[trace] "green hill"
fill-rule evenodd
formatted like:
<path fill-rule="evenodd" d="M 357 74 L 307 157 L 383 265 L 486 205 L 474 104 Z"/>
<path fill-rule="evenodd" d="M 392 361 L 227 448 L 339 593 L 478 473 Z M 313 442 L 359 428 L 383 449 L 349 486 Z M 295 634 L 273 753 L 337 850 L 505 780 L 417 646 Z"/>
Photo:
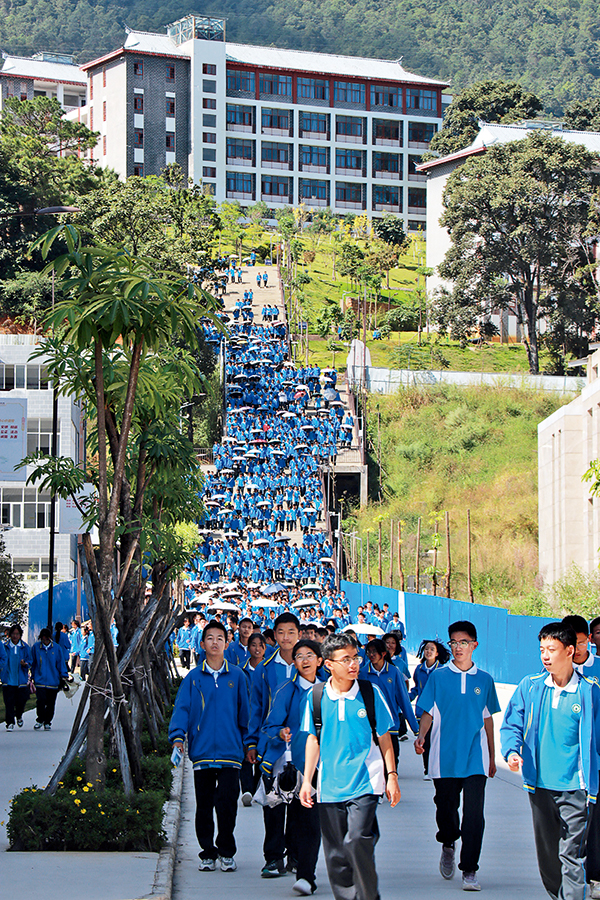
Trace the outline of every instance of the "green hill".
<path fill-rule="evenodd" d="M 102 0 L 0 0 L 0 46 L 6 51 L 27 54 L 43 49 L 76 52 L 80 61 L 88 60 L 122 44 L 125 26 L 146 30 L 162 30 L 166 24 L 190 12 L 227 16 L 228 40 L 354 55 L 369 55 L 392 59 L 403 57 L 403 65 L 410 71 L 452 82 L 453 91 L 486 77 L 518 80 L 544 100 L 547 112 L 560 113 L 571 100 L 600 95 L 597 80 L 600 73 L 600 22 L 595 5 L 588 0 L 460 0 L 354 0 L 353 4 L 342 0 L 299 0 L 293 5 L 280 0 L 221 0 L 206 6 L 197 3 L 187 7 L 173 0 L 126 0 L 120 4 Z"/>

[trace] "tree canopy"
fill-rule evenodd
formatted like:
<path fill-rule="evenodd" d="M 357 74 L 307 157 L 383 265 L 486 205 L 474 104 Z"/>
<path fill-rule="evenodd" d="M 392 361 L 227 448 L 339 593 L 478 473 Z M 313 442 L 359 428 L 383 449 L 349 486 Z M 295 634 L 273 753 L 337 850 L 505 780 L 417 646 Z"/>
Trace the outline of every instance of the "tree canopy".
<path fill-rule="evenodd" d="M 562 355 L 580 343 L 582 333 L 591 331 L 598 319 L 597 295 L 584 250 L 590 213 L 594 206 L 594 168 L 598 160 L 583 147 L 537 131 L 523 140 L 494 146 L 481 156 L 470 159 L 450 175 L 444 193 L 445 210 L 440 221 L 448 230 L 452 242 L 438 273 L 453 284 L 451 291 L 438 295 L 433 310 L 438 323 L 456 336 L 464 336 L 495 309 L 512 309 L 525 331 L 531 373 L 539 372 L 540 320 L 544 318 L 548 343 L 558 335 Z"/>

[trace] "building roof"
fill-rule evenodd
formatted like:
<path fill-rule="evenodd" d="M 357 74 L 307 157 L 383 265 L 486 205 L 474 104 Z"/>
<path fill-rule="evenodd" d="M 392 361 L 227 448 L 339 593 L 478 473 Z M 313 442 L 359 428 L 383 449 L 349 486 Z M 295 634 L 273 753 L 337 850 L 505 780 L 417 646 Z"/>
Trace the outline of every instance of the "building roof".
<path fill-rule="evenodd" d="M 45 82 L 58 82 L 86 86 L 87 78 L 78 66 L 29 58 L 25 58 L 9 55 L 4 58 L 1 73 L 3 75 L 39 80 Z"/>
<path fill-rule="evenodd" d="M 396 61 L 364 58 L 232 43 L 226 41 L 225 48 L 228 62 L 274 69 L 287 69 L 291 71 L 304 71 L 325 75 L 344 75 L 384 82 L 397 82 L 444 88 L 448 86 L 447 82 L 438 81 L 408 72 Z M 189 56 L 186 43 L 178 45 L 166 34 L 130 31 L 122 48 L 86 64 L 81 68 L 88 69 L 125 51 L 172 56 Z"/>
<path fill-rule="evenodd" d="M 423 163 L 417 167 L 418 171 L 429 172 L 440 166 L 485 152 L 491 146 L 525 138 L 529 134 L 542 131 L 555 137 L 559 137 L 569 143 L 582 145 L 590 152 L 600 154 L 600 133 L 594 132 L 570 130 L 564 129 L 558 125 L 554 126 L 535 122 L 505 125 L 480 122 L 480 131 L 470 146 L 461 151 Z"/>

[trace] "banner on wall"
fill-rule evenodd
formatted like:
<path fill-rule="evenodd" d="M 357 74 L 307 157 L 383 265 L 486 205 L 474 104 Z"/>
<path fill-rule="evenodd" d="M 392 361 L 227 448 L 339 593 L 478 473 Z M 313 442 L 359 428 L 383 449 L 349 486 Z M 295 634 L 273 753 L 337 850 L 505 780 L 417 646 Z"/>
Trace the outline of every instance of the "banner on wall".
<path fill-rule="evenodd" d="M 65 499 L 60 498 L 59 503 L 59 524 L 58 533 L 63 534 L 82 534 L 90 529 L 84 524 L 82 515 L 74 499 L 70 497 Z M 84 510 L 88 509 L 90 499 L 96 494 L 96 489 L 94 485 L 90 483 L 85 485 L 77 494 L 77 500 Z"/>
<path fill-rule="evenodd" d="M 15 471 L 15 467 L 20 464 L 27 454 L 27 400 L 23 398 L 0 399 L 0 481 L 25 481 L 25 471 L 21 469 Z"/>

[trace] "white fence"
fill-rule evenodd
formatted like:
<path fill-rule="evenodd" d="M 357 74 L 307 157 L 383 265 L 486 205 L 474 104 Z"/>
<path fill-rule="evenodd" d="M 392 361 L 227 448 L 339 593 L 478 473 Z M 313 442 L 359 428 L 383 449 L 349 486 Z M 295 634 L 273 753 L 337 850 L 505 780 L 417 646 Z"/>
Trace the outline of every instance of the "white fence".
<path fill-rule="evenodd" d="M 441 384 L 449 384 L 463 386 L 483 384 L 491 386 L 510 387 L 525 390 L 543 390 L 567 393 L 579 393 L 586 384 L 586 379 L 572 376 L 557 376 L 499 373 L 465 372 L 441 370 L 416 370 L 402 369 L 398 370 L 366 366 L 366 379 L 364 366 L 352 366 L 347 369 L 347 377 L 350 385 L 360 385 L 364 380 L 369 391 L 375 393 L 392 393 L 402 386 L 431 386 Z"/>

